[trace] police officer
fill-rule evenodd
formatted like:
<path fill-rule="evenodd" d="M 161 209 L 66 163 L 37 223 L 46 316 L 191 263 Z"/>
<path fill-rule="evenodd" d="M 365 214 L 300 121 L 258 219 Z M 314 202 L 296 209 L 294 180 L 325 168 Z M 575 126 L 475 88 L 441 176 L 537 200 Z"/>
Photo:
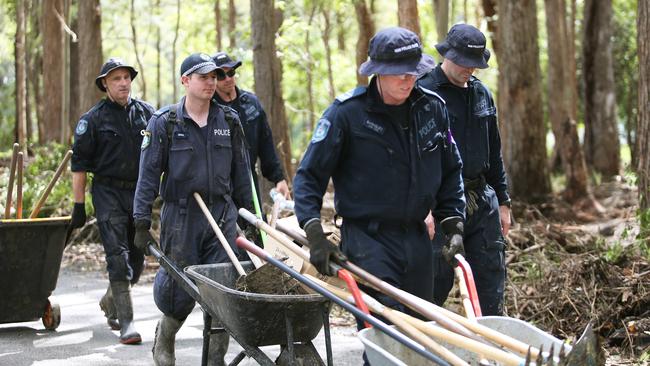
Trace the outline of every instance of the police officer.
<path fill-rule="evenodd" d="M 259 158 L 262 175 L 275 184 L 275 189 L 287 199 L 290 199 L 289 190 L 280 161 L 275 148 L 271 129 L 268 122 L 266 114 L 261 105 L 258 98 L 252 93 L 236 86 L 236 69 L 242 65 L 242 61 L 235 61 L 224 52 L 218 52 L 213 57 L 215 64 L 223 70 L 217 72 L 217 86 L 214 96 L 218 103 L 232 107 L 238 112 L 245 132 L 251 166 L 253 169 Z M 261 194 L 257 180 L 257 174 L 252 174 L 259 202 L 261 202 Z"/>
<path fill-rule="evenodd" d="M 195 52 L 183 61 L 180 68 L 181 80 L 186 92 L 180 102 L 157 111 L 151 119 L 143 139 L 139 177 L 134 205 L 134 214 L 136 229 L 135 245 L 146 250 L 147 243 L 153 242 L 150 232 L 152 204 L 160 189 L 162 201 L 160 244 L 163 252 L 181 268 L 196 264 L 230 262 L 227 254 L 193 196 L 193 192 L 198 192 L 219 224 L 231 247 L 237 253 L 235 244 L 237 207 L 250 208 L 252 199 L 243 133 L 236 113 L 229 108 L 220 106 L 212 100 L 216 84 L 216 66 L 209 55 Z M 163 267 L 156 274 L 154 285 L 154 301 L 163 314 L 157 326 L 153 349 L 153 357 L 155 365 L 173 365 L 175 361 L 174 350 L 175 335 L 195 305 L 194 301 L 170 276 Z M 210 362 L 221 365 L 228 346 L 228 334 L 223 331 L 210 337 Z"/>
<path fill-rule="evenodd" d="M 75 130 L 72 161 L 74 205 L 71 224 L 73 228 L 82 227 L 86 221 L 85 204 L 85 190 L 88 172 L 93 173 L 91 192 L 100 235 L 105 252 L 110 285 L 100 304 L 110 327 L 115 330 L 120 330 L 120 342 L 126 344 L 141 343 L 141 338 L 133 324 L 133 310 L 129 287 L 137 282 L 143 269 L 144 254 L 134 246 L 133 201 L 137 177 L 142 134 L 154 108 L 145 102 L 130 97 L 132 80 L 137 76 L 138 72 L 119 58 L 110 58 L 102 67 L 95 81 L 96 86 L 107 95 L 80 118 Z"/>
<path fill-rule="evenodd" d="M 505 239 L 510 226 L 510 200 L 502 156 L 495 104 L 490 91 L 481 81 L 472 75 L 476 68 L 487 69 L 490 53 L 486 48 L 486 38 L 477 28 L 466 24 L 457 24 L 451 28 L 445 40 L 435 47 L 444 58 L 442 63 L 419 81 L 420 85 L 441 95 L 447 103 L 451 124 L 451 130 L 459 148 L 463 163 L 462 173 L 464 180 L 467 205 L 464 244 L 468 261 L 472 268 L 483 315 L 502 315 L 505 280 Z M 436 233 L 434 240 L 434 248 L 437 254 L 434 260 L 435 274 L 435 300 L 440 306 L 444 303 L 453 284 L 453 268 L 440 256 L 440 249 L 445 241 L 444 235 Z"/>
<path fill-rule="evenodd" d="M 332 275 L 329 265 L 332 261 L 350 260 L 388 283 L 427 300 L 432 300 L 433 285 L 431 268 L 432 246 L 424 227 L 424 218 L 431 209 L 450 239 L 449 248 L 457 251 L 462 249 L 464 205 L 460 155 L 448 130 L 448 120 L 444 102 L 437 94 L 415 85 L 417 76 L 429 71 L 433 65 L 432 57 L 422 53 L 422 47 L 416 34 L 404 28 L 392 27 L 380 31 L 370 40 L 369 59 L 359 67 L 359 74 L 374 75 L 367 87 L 359 87 L 337 98 L 320 119 L 294 180 L 295 210 L 300 224 L 305 230 L 310 246 L 310 260 L 320 273 Z M 341 251 L 326 239 L 321 225 L 320 210 L 330 176 L 334 183 L 336 212 L 343 218 Z M 386 305 L 403 311 L 403 306 L 390 298 L 368 289 L 366 290 Z"/>

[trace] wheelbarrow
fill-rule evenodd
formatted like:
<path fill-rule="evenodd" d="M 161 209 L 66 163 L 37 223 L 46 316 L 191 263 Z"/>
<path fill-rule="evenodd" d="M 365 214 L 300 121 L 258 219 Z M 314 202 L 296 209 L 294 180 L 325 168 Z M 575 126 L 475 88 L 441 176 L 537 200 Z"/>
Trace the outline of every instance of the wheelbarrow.
<path fill-rule="evenodd" d="M 202 365 L 207 364 L 209 337 L 215 331 L 212 327 L 212 318 L 217 319 L 228 333 L 243 349 L 228 365 L 237 365 L 247 356 L 253 358 L 259 365 L 325 365 L 311 341 L 317 336 L 324 326 L 327 360 L 327 365 L 332 366 L 332 352 L 329 328 L 329 319 L 330 301 L 317 294 L 293 295 L 273 295 L 244 292 L 234 289 L 236 281 L 239 276 L 233 264 L 229 263 L 211 264 L 188 266 L 183 272 L 154 246 L 150 244 L 149 249 L 159 262 L 202 308 L 204 313 L 203 348 Z M 281 353 L 274 362 L 259 347 L 270 345 L 281 345 Z M 254 269 L 252 262 L 241 262 L 244 269 L 249 272 Z"/>
<path fill-rule="evenodd" d="M 69 227 L 70 216 L 62 217 L 27 219 L 14 219 L 0 220 L 0 292 L 4 300 L 0 301 L 0 323 L 26 322 L 41 319 L 46 329 L 53 330 L 57 328 L 61 320 L 61 311 L 59 305 L 50 302 L 49 297 L 56 286 L 64 248 L 67 244 L 70 233 Z"/>

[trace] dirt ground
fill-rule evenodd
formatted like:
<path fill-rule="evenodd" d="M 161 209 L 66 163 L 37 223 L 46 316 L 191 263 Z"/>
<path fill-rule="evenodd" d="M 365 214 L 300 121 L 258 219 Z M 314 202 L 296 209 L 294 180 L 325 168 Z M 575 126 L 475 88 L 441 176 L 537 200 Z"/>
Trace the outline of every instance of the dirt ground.
<path fill-rule="evenodd" d="M 506 295 L 506 315 L 528 321 L 562 339 L 576 340 L 590 321 L 601 337 L 608 365 L 646 365 L 650 356 L 650 265 L 647 258 L 640 255 L 639 249 L 636 189 L 623 181 L 601 184 L 593 190 L 594 196 L 602 208 L 600 212 L 570 205 L 559 197 L 550 197 L 542 204 L 532 206 L 514 201 L 513 208 L 515 223 L 507 239 L 508 244 L 507 253 L 508 277 Z M 85 271 L 103 271 L 105 267 L 103 252 L 93 225 L 87 225 L 73 237 L 73 244 L 64 252 L 64 267 Z M 332 314 L 332 325 L 354 325 L 353 316 L 337 307 Z M 159 265 L 149 257 L 142 281 L 151 281 Z M 452 309 L 459 309 L 459 294 L 454 294 L 446 306 Z M 327 205 L 326 211 L 332 212 L 331 205 Z"/>

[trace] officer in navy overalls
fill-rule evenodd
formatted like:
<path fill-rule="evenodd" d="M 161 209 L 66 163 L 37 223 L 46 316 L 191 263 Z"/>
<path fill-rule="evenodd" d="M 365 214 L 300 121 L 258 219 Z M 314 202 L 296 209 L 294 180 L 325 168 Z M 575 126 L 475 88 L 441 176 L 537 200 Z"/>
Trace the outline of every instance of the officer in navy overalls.
<path fill-rule="evenodd" d="M 237 207 L 251 208 L 252 199 L 243 133 L 236 112 L 218 105 L 212 99 L 216 82 L 217 67 L 208 54 L 196 53 L 186 58 L 181 65 L 181 81 L 187 92 L 178 104 L 163 108 L 154 114 L 145 133 L 142 148 L 140 171 L 135 200 L 136 244 L 144 248 L 153 240 L 150 233 L 152 203 L 160 191 L 162 199 L 160 246 L 164 254 L 180 268 L 190 265 L 229 262 L 228 256 L 193 195 L 199 193 L 236 254 L 238 250 L 235 246 Z M 195 305 L 194 300 L 174 281 L 164 268 L 159 268 L 154 285 L 154 301 L 163 314 L 157 326 L 153 350 L 154 364 L 159 365 L 173 365 L 175 335 Z M 210 342 L 210 364 L 223 364 L 228 342 L 228 333 L 221 332 L 212 336 Z"/>
<path fill-rule="evenodd" d="M 306 232 L 310 247 L 310 260 L 321 273 L 333 275 L 329 267 L 331 261 L 339 262 L 348 259 L 388 283 L 429 301 L 433 299 L 432 246 L 424 225 L 424 219 L 430 210 L 442 225 L 455 250 L 461 248 L 465 205 L 464 201 L 460 156 L 449 130 L 449 122 L 443 100 L 435 93 L 415 85 L 417 77 L 430 70 L 434 63 L 431 57 L 422 53 L 422 47 L 416 34 L 404 28 L 392 27 L 379 32 L 370 40 L 368 61 L 361 65 L 359 73 L 373 76 L 368 87 L 359 87 L 337 98 L 320 119 L 294 180 L 295 210 L 300 224 Z M 342 220 L 340 249 L 325 238 L 320 219 L 321 202 L 331 177 L 334 185 L 336 211 Z M 404 311 L 403 305 L 366 287 L 367 292 L 385 305 Z"/>
<path fill-rule="evenodd" d="M 451 129 L 458 146 L 463 162 L 463 173 L 467 206 L 464 242 L 467 260 L 472 268 L 483 315 L 502 315 L 506 272 L 505 265 L 505 236 L 510 228 L 510 200 L 502 156 L 496 109 L 492 96 L 486 86 L 478 79 L 472 75 L 476 68 L 487 68 L 490 54 L 485 47 L 486 39 L 480 31 L 471 25 L 459 24 L 451 28 L 445 41 L 435 46 L 444 59 L 442 63 L 419 81 L 420 85 L 441 95 L 446 101 L 451 123 Z M 437 230 L 434 238 L 435 296 L 436 304 L 443 305 L 453 284 L 453 269 L 440 253 L 445 240 L 444 235 Z"/>

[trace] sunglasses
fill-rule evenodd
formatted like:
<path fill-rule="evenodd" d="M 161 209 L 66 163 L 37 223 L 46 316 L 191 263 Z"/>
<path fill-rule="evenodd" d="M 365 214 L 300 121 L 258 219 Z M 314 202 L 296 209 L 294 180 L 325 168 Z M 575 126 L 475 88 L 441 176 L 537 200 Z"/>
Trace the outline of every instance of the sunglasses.
<path fill-rule="evenodd" d="M 217 80 L 221 81 L 226 79 L 227 77 L 231 78 L 235 76 L 236 74 L 236 70 L 234 69 L 232 69 L 227 72 L 221 69 L 218 69 L 216 70 L 217 74 Z"/>

